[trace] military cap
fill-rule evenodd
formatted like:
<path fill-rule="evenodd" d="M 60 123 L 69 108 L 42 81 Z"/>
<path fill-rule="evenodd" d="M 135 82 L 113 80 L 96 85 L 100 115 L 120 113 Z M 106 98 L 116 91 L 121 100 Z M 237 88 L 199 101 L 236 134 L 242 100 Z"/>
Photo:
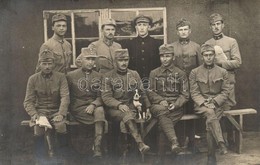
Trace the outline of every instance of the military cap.
<path fill-rule="evenodd" d="M 109 25 L 117 26 L 116 25 L 116 23 L 114 19 L 110 18 L 106 19 L 103 21 L 103 22 L 102 26 Z"/>
<path fill-rule="evenodd" d="M 204 43 L 201 47 L 201 54 L 203 55 L 204 52 L 209 51 L 213 51 L 215 54 L 215 50 L 213 45 L 205 44 Z"/>
<path fill-rule="evenodd" d="M 129 59 L 129 54 L 128 49 L 117 49 L 115 52 L 115 58 L 118 59 Z"/>
<path fill-rule="evenodd" d="M 180 27 L 187 26 L 191 27 L 191 23 L 185 19 L 183 17 L 182 19 L 178 21 L 176 25 L 176 29 L 178 29 Z"/>
<path fill-rule="evenodd" d="M 86 57 L 98 57 L 97 54 L 96 50 L 93 48 L 85 47 L 81 49 L 81 52 L 80 56 L 81 58 Z"/>
<path fill-rule="evenodd" d="M 160 46 L 159 49 L 159 53 L 160 55 L 167 54 L 174 54 L 174 49 L 173 45 L 169 44 L 164 44 Z"/>
<path fill-rule="evenodd" d="M 44 50 L 39 53 L 39 60 L 40 62 L 44 62 L 52 60 L 54 60 L 54 57 L 53 52 L 47 49 Z"/>
<path fill-rule="evenodd" d="M 142 15 L 138 15 L 138 16 L 134 18 L 133 22 L 135 25 L 141 22 L 149 23 L 149 25 L 151 25 L 153 20 L 152 19 L 151 17 Z"/>
<path fill-rule="evenodd" d="M 52 23 L 59 21 L 67 21 L 67 19 L 65 15 L 63 14 L 56 14 L 54 15 L 53 15 L 52 19 Z"/>
<path fill-rule="evenodd" d="M 212 13 L 214 14 L 210 15 L 209 19 L 210 23 L 211 24 L 218 21 L 222 21 L 223 23 L 223 18 L 220 14 L 216 13 Z"/>

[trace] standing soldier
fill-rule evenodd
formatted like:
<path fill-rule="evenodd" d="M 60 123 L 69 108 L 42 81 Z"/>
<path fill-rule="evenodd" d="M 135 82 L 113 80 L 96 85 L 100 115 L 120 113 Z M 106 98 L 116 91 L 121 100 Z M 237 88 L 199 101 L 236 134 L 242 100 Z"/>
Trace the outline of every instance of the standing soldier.
<path fill-rule="evenodd" d="M 71 114 L 75 117 L 76 120 L 84 124 L 95 124 L 95 129 L 94 152 L 94 157 L 102 157 L 101 148 L 101 143 L 104 131 L 104 126 L 105 124 L 107 129 L 107 122 L 105 118 L 104 111 L 102 104 L 100 93 L 101 85 L 101 75 L 97 72 L 93 70 L 97 56 L 95 50 L 91 48 L 82 48 L 80 56 L 81 56 L 81 61 L 82 67 L 68 73 L 67 77 L 70 91 L 70 100 L 71 98 L 70 110 Z"/>
<path fill-rule="evenodd" d="M 52 29 L 54 32 L 53 36 L 49 39 L 41 46 L 40 51 L 41 52 L 47 49 L 53 52 L 54 58 L 54 66 L 53 70 L 59 72 L 67 74 L 70 70 L 71 54 L 72 56 L 71 44 L 65 39 L 64 39 L 67 29 L 67 19 L 65 15 L 61 14 L 55 14 L 52 18 Z M 40 72 L 39 62 L 36 67 L 36 72 Z"/>
<path fill-rule="evenodd" d="M 241 57 L 238 44 L 236 40 L 233 38 L 224 35 L 222 31 L 223 31 L 224 25 L 223 17 L 219 14 L 215 13 L 210 16 L 210 27 L 212 31 L 213 35 L 213 38 L 207 41 L 206 40 L 206 44 L 214 45 L 215 46 L 216 54 L 216 59 L 215 61 L 217 65 L 227 70 L 231 88 L 231 90 L 229 94 L 227 102 L 225 103 L 224 110 L 230 110 L 231 108 L 232 107 L 236 105 L 235 94 L 235 75 L 236 69 L 238 69 L 242 63 Z M 234 142 L 233 137 L 233 132 L 229 130 L 228 132 L 227 141 L 231 146 Z M 226 120 L 224 124 L 224 129 L 226 125 L 227 129 L 231 129 L 231 123 L 230 123 Z"/>
<path fill-rule="evenodd" d="M 158 50 L 160 45 L 162 45 L 162 41 L 155 39 L 149 35 L 149 29 L 152 23 L 152 18 L 148 16 L 140 15 L 133 20 L 133 21 L 138 36 L 125 43 L 125 46 L 129 51 L 130 58 L 129 63 L 129 68 L 137 71 L 142 79 L 145 78 L 149 79 L 148 78 L 150 71 L 160 66 L 159 57 L 159 52 Z"/>
<path fill-rule="evenodd" d="M 114 69 L 115 67 L 115 50 L 120 49 L 121 49 L 121 45 L 119 43 L 115 42 L 114 43 L 114 39 L 116 28 L 116 24 L 115 20 L 111 19 L 106 19 L 102 25 L 101 28 L 102 35 L 103 35 L 101 39 L 90 44 L 88 47 L 95 49 L 99 58 L 97 60 L 96 69 L 101 73 L 105 73 Z M 80 66 L 80 57 L 82 56 L 78 56 L 77 61 L 77 65 Z"/>
<path fill-rule="evenodd" d="M 188 101 L 189 97 L 189 90 L 187 77 L 185 72 L 174 66 L 174 58 L 175 60 L 174 51 L 174 47 L 168 43 L 164 45 L 160 46 L 159 50 L 160 56 L 161 66 L 151 71 L 150 76 L 150 80 L 151 84 L 150 89 L 152 89 L 148 91 L 148 95 L 152 105 L 151 108 L 151 113 L 159 120 L 159 124 L 163 133 L 164 133 L 171 144 L 171 150 L 173 153 L 177 153 L 181 151 L 179 145 L 175 131 L 174 127 L 176 123 L 180 120 L 183 115 L 183 105 Z M 158 155 L 163 154 L 161 150 Z"/>
<path fill-rule="evenodd" d="M 192 70 L 189 77 L 190 83 L 190 88 L 191 96 L 194 101 L 195 105 L 195 113 L 199 114 L 206 118 L 207 141 L 208 145 L 208 165 L 216 165 L 215 148 L 215 141 L 220 148 L 220 154 L 227 154 L 227 149 L 224 143 L 224 138 L 223 140 L 222 132 L 219 121 L 221 118 L 224 110 L 223 106 L 227 99 L 230 91 L 230 86 L 228 76 L 228 74 L 226 70 L 214 64 L 215 56 L 215 52 L 214 47 L 210 45 L 205 44 L 201 46 L 201 52 L 203 59 L 204 63 L 200 66 Z"/>
<path fill-rule="evenodd" d="M 141 98 L 142 102 L 146 108 L 150 108 L 150 103 L 143 90 L 142 83 L 139 74 L 135 71 L 128 69 L 129 58 L 128 49 L 117 49 L 115 55 L 116 69 L 106 73 L 102 80 L 102 99 L 107 107 L 108 107 L 107 112 L 109 117 L 113 120 L 118 121 L 122 123 L 121 125 L 126 126 L 129 130 L 130 133 L 136 142 L 139 150 L 142 154 L 150 149 L 150 147 L 146 145 L 143 141 L 139 132 L 138 131 L 136 122 L 135 124 L 136 109 L 133 104 L 133 98 L 136 89 L 141 92 Z M 122 126 L 121 129 L 122 131 Z"/>
<path fill-rule="evenodd" d="M 186 73 L 186 74 L 188 78 L 191 71 L 191 70 L 197 67 L 201 64 L 200 49 L 200 45 L 190 40 L 191 28 L 191 23 L 188 21 L 182 18 L 182 19 L 178 21 L 176 26 L 177 34 L 179 38 L 179 40 L 173 43 L 172 44 L 174 48 L 174 54 L 175 58 L 174 62 L 176 66 Z M 196 152 L 196 148 L 194 148 L 195 128 L 195 121 L 191 120 L 193 121 L 184 121 L 188 123 L 184 125 L 185 127 L 184 133 L 188 135 L 189 139 L 188 147 L 192 149 L 193 152 Z M 184 110 L 186 114 L 190 114 L 194 113 L 194 104 L 191 98 L 190 98 L 188 102 L 184 105 Z"/>
<path fill-rule="evenodd" d="M 49 50 L 43 50 L 39 55 L 39 67 L 41 71 L 31 76 L 28 81 L 24 103 L 25 110 L 31 117 L 31 121 L 29 125 L 34 127 L 34 131 L 35 141 L 37 146 L 41 144 L 44 140 L 44 134 L 45 134 L 49 149 L 48 153 L 51 158 L 54 154 L 53 147 L 53 142 L 51 136 L 51 131 L 49 123 L 50 123 L 57 133 L 57 136 L 60 143 L 64 143 L 65 138 L 65 134 L 67 133 L 65 121 L 70 100 L 69 99 L 69 93 L 68 86 L 66 78 L 64 74 L 52 71 L 54 64 L 54 59 L 53 53 Z M 41 127 L 37 122 L 41 122 L 43 118 L 48 119 L 43 124 L 49 128 Z M 41 150 L 41 148 L 36 148 L 37 151 Z"/>

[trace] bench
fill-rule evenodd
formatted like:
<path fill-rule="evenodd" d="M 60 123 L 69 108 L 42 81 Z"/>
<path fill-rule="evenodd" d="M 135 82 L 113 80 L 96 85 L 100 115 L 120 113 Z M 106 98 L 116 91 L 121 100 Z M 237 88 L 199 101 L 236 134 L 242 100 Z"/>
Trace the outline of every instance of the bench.
<path fill-rule="evenodd" d="M 228 118 L 228 119 L 236 129 L 235 132 L 235 143 L 236 149 L 235 147 L 236 152 L 240 154 L 242 150 L 242 146 L 243 136 L 242 137 L 243 131 L 243 115 L 252 114 L 256 114 L 257 112 L 256 110 L 251 108 L 246 108 L 248 109 L 240 109 L 234 110 L 224 111 L 224 116 Z M 158 120 L 154 118 L 153 118 L 147 126 L 146 128 L 142 128 L 141 126 L 141 130 L 143 138 L 147 135 L 152 128 L 157 124 Z M 191 120 L 198 119 L 201 117 L 195 114 L 186 114 L 180 119 L 184 121 L 187 120 Z M 235 118 L 233 116 L 239 116 L 238 122 Z"/>
<path fill-rule="evenodd" d="M 224 116 L 228 118 L 228 119 L 236 129 L 235 132 L 235 138 L 236 152 L 240 154 L 242 150 L 242 146 L 243 136 L 242 137 L 243 131 L 243 115 L 252 114 L 256 114 L 257 112 L 256 110 L 251 108 L 246 108 L 248 109 L 240 109 L 234 110 L 224 111 Z M 140 123 L 141 129 L 141 134 L 143 138 L 144 138 L 157 123 L 158 122 L 157 119 L 153 118 L 152 118 L 147 126 L 144 129 L 144 123 L 147 121 L 143 120 L 136 120 L 137 123 Z M 180 119 L 184 121 L 187 120 L 193 120 L 201 118 L 201 117 L 195 114 L 186 114 Z M 75 125 L 79 125 L 80 123 L 76 121 L 71 121 L 68 120 L 67 119 L 66 124 L 71 126 Z M 25 120 L 21 122 L 21 125 L 25 125 L 23 126 L 29 125 L 30 120 Z M 239 117 L 238 120 L 235 120 L 234 116 L 238 116 Z"/>

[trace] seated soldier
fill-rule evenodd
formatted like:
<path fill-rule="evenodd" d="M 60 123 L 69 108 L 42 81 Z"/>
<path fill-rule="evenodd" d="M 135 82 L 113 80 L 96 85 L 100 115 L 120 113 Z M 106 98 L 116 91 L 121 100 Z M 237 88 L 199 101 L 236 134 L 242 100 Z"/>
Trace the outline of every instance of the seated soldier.
<path fill-rule="evenodd" d="M 77 121 L 87 125 L 91 124 L 95 124 L 95 129 L 94 152 L 94 157 L 102 157 L 101 148 L 101 143 L 104 131 L 104 125 L 107 129 L 107 122 L 105 118 L 104 109 L 102 105 L 102 101 L 100 96 L 101 78 L 101 74 L 93 70 L 97 56 L 95 49 L 89 48 L 82 48 L 80 56 L 81 58 L 81 62 L 82 66 L 74 71 L 68 73 L 67 77 L 70 91 L 70 97 L 71 101 L 70 106 L 70 111 Z"/>
<path fill-rule="evenodd" d="M 207 141 L 208 145 L 208 165 L 216 164 L 215 149 L 215 141 L 219 145 L 221 154 L 227 154 L 227 149 L 224 143 L 224 138 L 223 140 L 222 132 L 219 121 L 222 116 L 223 112 L 223 105 L 227 99 L 230 89 L 228 78 L 228 74 L 226 70 L 214 64 L 215 55 L 215 51 L 213 46 L 207 44 L 201 45 L 201 50 L 202 58 L 204 62 L 201 66 L 192 70 L 189 78 L 190 84 L 190 88 L 191 96 L 195 103 L 195 113 L 199 114 L 206 118 Z"/>
<path fill-rule="evenodd" d="M 151 71 L 149 78 L 151 83 L 150 88 L 147 93 L 152 105 L 150 109 L 153 116 L 158 119 L 161 130 L 165 134 L 167 138 L 171 143 L 171 150 L 173 153 L 177 153 L 181 151 L 176 135 L 174 127 L 176 123 L 180 120 L 184 113 L 183 110 L 183 105 L 188 101 L 189 97 L 188 81 L 185 73 L 174 65 L 174 47 L 169 44 L 164 44 L 159 47 L 159 52 L 160 56 L 161 66 Z M 158 155 L 162 154 L 160 150 Z"/>
<path fill-rule="evenodd" d="M 54 153 L 53 146 L 53 142 L 51 136 L 51 127 L 53 127 L 57 133 L 57 137 L 60 143 L 64 143 L 66 138 L 65 139 L 65 134 L 67 133 L 65 121 L 70 100 L 69 97 L 69 93 L 67 81 L 65 76 L 63 73 L 53 72 L 54 61 L 54 57 L 52 52 L 48 50 L 43 50 L 39 55 L 39 66 L 41 71 L 31 76 L 28 81 L 24 103 L 24 107 L 27 112 L 31 117 L 30 126 L 34 126 L 34 131 L 35 141 L 37 145 L 41 144 L 44 140 L 44 134 L 46 134 L 46 139 L 48 143 L 49 150 L 48 153 L 51 158 Z M 36 148 L 37 151 L 42 149 Z"/>
<path fill-rule="evenodd" d="M 105 74 L 102 80 L 102 99 L 104 103 L 108 108 L 107 110 L 108 116 L 113 120 L 121 122 L 121 130 L 128 128 L 130 133 L 138 145 L 138 148 L 141 153 L 148 151 L 151 148 L 145 144 L 142 139 L 138 131 L 136 121 L 135 123 L 136 109 L 133 103 L 133 99 L 136 89 L 141 92 L 141 99 L 147 109 L 150 105 L 149 101 L 145 94 L 142 90 L 142 83 L 139 74 L 135 71 L 128 69 L 129 58 L 128 49 L 119 49 L 115 51 L 115 61 L 117 68 Z"/>

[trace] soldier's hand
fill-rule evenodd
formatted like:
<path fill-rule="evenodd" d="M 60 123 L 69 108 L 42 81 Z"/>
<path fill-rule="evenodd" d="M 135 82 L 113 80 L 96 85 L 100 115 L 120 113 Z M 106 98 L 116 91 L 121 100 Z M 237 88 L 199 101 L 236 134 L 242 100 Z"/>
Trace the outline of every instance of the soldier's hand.
<path fill-rule="evenodd" d="M 34 123 L 39 117 L 39 116 L 40 115 L 36 114 L 32 116 L 31 119 Z"/>
<path fill-rule="evenodd" d="M 56 116 L 51 120 L 54 122 L 59 122 L 63 120 L 63 115 L 60 115 L 60 114 Z"/>
<path fill-rule="evenodd" d="M 149 108 L 146 110 L 146 114 L 145 118 L 146 120 L 150 120 L 152 116 L 152 115 Z"/>
<path fill-rule="evenodd" d="M 212 103 L 207 103 L 209 104 L 205 104 L 205 106 L 211 109 L 215 109 L 216 108 L 214 104 Z"/>
<path fill-rule="evenodd" d="M 94 110 L 96 107 L 94 104 L 90 104 L 86 109 L 85 112 L 89 114 L 93 114 Z"/>
<path fill-rule="evenodd" d="M 164 106 L 167 107 L 168 107 L 168 102 L 165 100 L 164 100 L 159 103 L 159 104 Z"/>
<path fill-rule="evenodd" d="M 125 112 L 129 111 L 130 110 L 128 106 L 123 104 L 120 104 L 118 108 L 119 108 L 120 111 Z"/>

